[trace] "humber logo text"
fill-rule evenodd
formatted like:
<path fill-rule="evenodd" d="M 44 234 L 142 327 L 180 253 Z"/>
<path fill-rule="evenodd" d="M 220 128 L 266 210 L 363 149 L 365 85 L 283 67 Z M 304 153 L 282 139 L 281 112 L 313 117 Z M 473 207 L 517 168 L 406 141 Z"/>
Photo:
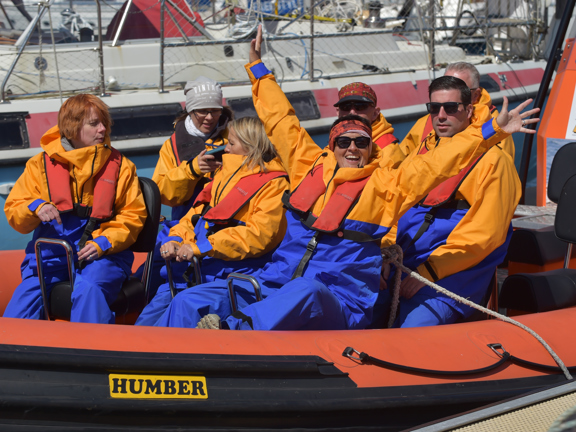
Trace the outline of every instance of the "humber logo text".
<path fill-rule="evenodd" d="M 168 376 L 146 375 L 130 375 L 110 374 L 109 378 L 110 394 L 112 398 L 147 399 L 161 398 L 164 399 L 170 398 L 207 399 L 208 395 L 205 377 L 195 376 Z"/>

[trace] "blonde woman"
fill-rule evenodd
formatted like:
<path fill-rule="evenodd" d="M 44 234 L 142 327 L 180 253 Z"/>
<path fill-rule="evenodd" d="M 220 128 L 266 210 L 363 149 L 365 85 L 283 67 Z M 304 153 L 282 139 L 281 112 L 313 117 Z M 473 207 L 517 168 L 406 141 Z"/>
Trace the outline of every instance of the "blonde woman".
<path fill-rule="evenodd" d="M 225 278 L 232 272 L 250 274 L 263 267 L 270 259 L 272 253 L 284 237 L 286 226 L 281 198 L 289 185 L 284 168 L 278 158 L 273 146 L 267 137 L 263 125 L 257 117 L 247 117 L 232 122 L 229 126 L 228 143 L 225 148 L 221 167 L 214 172 L 214 180 L 205 187 L 196 200 L 192 208 L 171 231 L 159 250 L 163 258 L 174 260 L 173 268 L 176 289 L 181 290 L 187 288 L 182 276 L 194 256 L 202 259 L 202 282 L 208 282 Z M 137 321 L 137 325 L 154 325 L 172 300 L 168 283 L 161 285 L 151 303 L 146 307 Z M 203 151 L 193 163 L 201 168 L 206 165 L 203 159 L 207 156 Z"/>

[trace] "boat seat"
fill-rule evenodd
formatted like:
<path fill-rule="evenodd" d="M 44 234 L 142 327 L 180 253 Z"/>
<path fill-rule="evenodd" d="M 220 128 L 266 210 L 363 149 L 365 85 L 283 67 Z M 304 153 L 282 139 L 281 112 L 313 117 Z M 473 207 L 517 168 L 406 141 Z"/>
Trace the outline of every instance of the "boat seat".
<path fill-rule="evenodd" d="M 504 283 L 500 297 L 500 306 L 529 313 L 544 312 L 570 307 L 576 305 L 576 270 L 572 269 L 559 269 L 546 272 L 536 273 L 517 274 L 509 276 Z"/>
<path fill-rule="evenodd" d="M 146 205 L 147 215 L 143 228 L 135 242 L 130 248 L 134 252 L 147 252 L 147 257 L 143 274 L 142 281 L 132 276 L 124 283 L 116 300 L 110 305 L 110 309 L 116 314 L 117 322 L 127 315 L 140 312 L 149 301 L 148 294 L 154 250 L 158 233 L 161 207 L 159 187 L 150 179 L 139 177 L 139 181 Z M 50 302 L 49 315 L 51 319 L 70 320 L 72 287 L 69 281 L 56 284 L 52 289 L 50 295 Z"/>
<path fill-rule="evenodd" d="M 567 243 L 564 268 L 545 272 L 533 273 L 520 273 L 511 275 L 504 281 L 499 300 L 500 306 L 516 311 L 529 312 L 541 312 L 559 309 L 576 305 L 576 270 L 568 268 L 572 250 L 572 244 L 576 242 L 576 221 L 573 216 L 576 210 L 576 175 L 573 175 L 564 185 L 560 194 L 554 224 L 554 232 L 557 238 Z"/>
<path fill-rule="evenodd" d="M 507 259 L 509 263 L 509 270 L 510 274 L 520 271 L 537 272 L 561 268 L 566 252 L 566 243 L 556 237 L 552 226 L 541 228 L 516 228 L 513 233 L 508 250 Z M 548 187 L 548 197 L 552 202 L 557 203 L 564 185 L 569 178 L 576 174 L 576 141 L 560 147 L 554 158 L 551 166 Z M 576 254 L 570 257 L 576 258 Z"/>

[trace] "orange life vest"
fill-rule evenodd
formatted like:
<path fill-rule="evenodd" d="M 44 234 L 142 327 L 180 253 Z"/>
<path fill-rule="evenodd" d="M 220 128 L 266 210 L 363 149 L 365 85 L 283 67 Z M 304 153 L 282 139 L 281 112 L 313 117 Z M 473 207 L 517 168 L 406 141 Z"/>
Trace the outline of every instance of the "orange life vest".
<path fill-rule="evenodd" d="M 323 179 L 323 165 L 321 164 L 313 168 L 295 190 L 290 193 L 286 192 L 282 200 L 286 207 L 302 215 L 302 222 L 311 229 L 321 232 L 335 234 L 339 237 L 352 239 L 358 241 L 373 241 L 367 234 L 342 230 L 341 226 L 345 218 L 353 208 L 370 178 L 369 176 L 362 179 L 343 183 L 337 187 L 319 217 L 311 213 L 311 209 L 319 197 L 327 191 Z"/>
<path fill-rule="evenodd" d="M 267 172 L 255 174 L 242 178 L 222 200 L 218 204 L 213 207 L 209 206 L 212 196 L 212 192 L 213 182 L 209 183 L 199 194 L 194 203 L 194 207 L 201 204 L 206 204 L 206 209 L 202 217 L 207 221 L 219 224 L 224 224 L 230 222 L 242 207 L 251 200 L 260 189 L 271 180 L 281 177 L 287 177 L 286 172 Z"/>
<path fill-rule="evenodd" d="M 302 276 L 305 268 L 317 246 L 319 237 L 323 234 L 335 235 L 340 238 L 360 242 L 369 242 L 378 240 L 363 232 L 343 229 L 342 226 L 345 219 L 357 202 L 365 186 L 369 180 L 370 176 L 358 180 L 346 182 L 338 185 L 319 216 L 314 215 L 311 210 L 318 198 L 326 192 L 326 186 L 323 180 L 323 165 L 321 164 L 313 168 L 293 192 L 286 192 L 283 197 L 284 205 L 301 216 L 301 222 L 310 229 L 315 231 L 307 246 L 302 258 L 292 276 L 292 280 Z"/>
<path fill-rule="evenodd" d="M 408 250 L 426 232 L 433 222 L 436 214 L 441 207 L 453 208 L 457 210 L 470 209 L 470 204 L 465 200 L 455 200 L 456 193 L 462 183 L 470 172 L 486 153 L 484 153 L 456 175 L 446 180 L 432 190 L 425 198 L 420 201 L 419 205 L 423 207 L 431 207 L 424 217 L 424 220 L 416 233 L 404 250 Z M 418 154 L 424 154 L 429 151 L 424 144 Z M 428 270 L 434 275 L 433 269 L 427 265 Z"/>
<path fill-rule="evenodd" d="M 48 186 L 50 201 L 54 203 L 60 213 L 64 213 L 72 211 L 79 217 L 84 218 L 88 217 L 98 221 L 103 221 L 112 218 L 114 211 L 114 205 L 116 194 L 116 190 L 122 158 L 121 153 L 115 149 L 111 149 L 111 153 L 108 159 L 95 177 L 95 182 L 93 204 L 91 207 L 81 203 L 74 203 L 72 197 L 70 182 L 70 176 L 67 164 L 49 157 L 46 153 L 44 154 L 45 170 Z"/>
<path fill-rule="evenodd" d="M 454 202 L 458 208 L 469 208 L 470 204 L 463 200 L 453 200 L 458 189 L 469 173 L 486 153 L 484 153 L 477 158 L 469 165 L 463 169 L 456 175 L 446 180 L 432 190 L 420 203 L 421 206 L 428 207 L 438 207 L 449 203 Z M 428 150 L 424 144 L 418 154 L 424 154 L 428 152 Z M 461 203 L 458 201 L 464 201 Z"/>
<path fill-rule="evenodd" d="M 398 143 L 398 139 L 392 134 L 388 133 L 383 135 L 375 141 L 376 144 L 382 149 L 383 149 L 389 145 L 394 143 Z"/>
<path fill-rule="evenodd" d="M 421 143 L 423 143 L 429 134 L 432 132 L 433 128 L 431 117 L 431 115 L 428 115 L 428 117 L 423 129 L 423 131 L 421 137 Z"/>

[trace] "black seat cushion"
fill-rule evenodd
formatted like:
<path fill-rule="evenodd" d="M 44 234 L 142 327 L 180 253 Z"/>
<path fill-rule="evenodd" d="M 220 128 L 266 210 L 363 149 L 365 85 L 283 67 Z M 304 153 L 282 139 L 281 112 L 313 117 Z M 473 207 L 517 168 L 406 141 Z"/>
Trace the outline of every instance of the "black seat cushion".
<path fill-rule="evenodd" d="M 542 266 L 550 262 L 563 260 L 567 249 L 567 243 L 557 238 L 555 234 L 553 225 L 539 229 L 535 229 L 519 228 L 514 230 L 508 250 L 508 260 L 514 262 L 538 265 Z"/>
<path fill-rule="evenodd" d="M 57 283 L 52 289 L 49 300 L 50 308 L 50 315 L 52 319 L 57 319 L 69 321 L 72 307 L 71 298 L 72 289 L 69 281 Z"/>
<path fill-rule="evenodd" d="M 504 281 L 500 295 L 499 302 L 500 307 L 535 313 L 556 310 L 576 305 L 576 270 L 570 269 L 559 269 L 546 272 L 536 273 L 519 273 L 510 276 Z"/>
<path fill-rule="evenodd" d="M 124 315 L 133 312 L 140 312 L 146 304 L 143 285 L 139 279 L 132 277 L 124 283 L 115 301 L 110 305 L 110 309 L 118 315 Z M 56 284 L 52 289 L 50 296 L 50 312 L 51 318 L 69 321 L 72 306 L 71 299 L 72 290 L 69 281 Z"/>
<path fill-rule="evenodd" d="M 139 313 L 146 305 L 146 301 L 144 287 L 140 280 L 134 277 L 130 277 L 123 285 L 119 295 L 110 307 L 112 311 L 119 315 L 124 315 L 129 313 L 138 311 Z"/>
<path fill-rule="evenodd" d="M 562 190 L 568 179 L 576 174 L 576 142 L 568 143 L 559 148 L 552 162 L 549 175 L 548 184 L 548 196 L 551 201 L 558 203 Z"/>
<path fill-rule="evenodd" d="M 149 252 L 153 250 L 155 246 L 158 234 L 161 209 L 161 199 L 158 187 L 150 178 L 139 177 L 139 181 L 142 193 L 146 204 L 147 216 L 144 225 L 135 242 L 130 248 L 133 252 Z"/>

